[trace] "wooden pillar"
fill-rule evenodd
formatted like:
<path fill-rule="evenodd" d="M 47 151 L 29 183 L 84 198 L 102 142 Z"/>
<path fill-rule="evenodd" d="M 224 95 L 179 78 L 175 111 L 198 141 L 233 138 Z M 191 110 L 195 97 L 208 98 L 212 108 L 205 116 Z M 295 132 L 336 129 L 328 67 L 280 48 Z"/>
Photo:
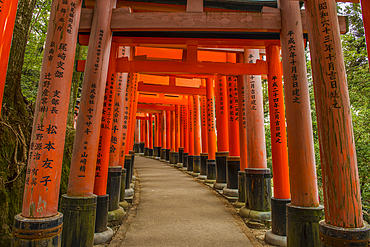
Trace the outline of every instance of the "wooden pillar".
<path fill-rule="evenodd" d="M 176 137 L 175 128 L 176 122 L 175 111 L 171 111 L 171 151 L 175 152 Z"/>
<path fill-rule="evenodd" d="M 220 152 L 229 151 L 228 125 L 228 109 L 227 94 L 227 90 L 226 77 L 224 76 L 217 76 L 215 85 L 216 111 L 217 141 L 218 151 Z"/>
<path fill-rule="evenodd" d="M 240 170 L 244 172 L 244 169 L 248 167 L 247 154 L 247 139 L 246 135 L 247 131 L 247 123 L 246 106 L 247 106 L 245 97 L 246 95 L 246 90 L 247 84 L 247 80 L 245 75 L 241 75 L 237 77 L 238 102 L 239 127 L 240 161 Z M 242 54 L 239 59 L 239 62 L 243 62 L 244 57 Z"/>
<path fill-rule="evenodd" d="M 2 102 L 5 84 L 7 68 L 12 39 L 13 33 L 16 14 L 17 10 L 18 0 L 11 1 L 0 1 L 0 12 L 3 12 L 0 16 L 0 26 L 2 27 L 0 33 L 0 90 L 0 115 L 1 117 Z"/>
<path fill-rule="evenodd" d="M 206 80 L 207 92 L 207 121 L 208 127 L 207 125 L 208 135 L 208 159 L 211 160 L 215 160 L 215 156 L 217 148 L 216 143 L 215 120 L 215 95 L 213 83 L 213 79 L 211 78 L 207 78 Z"/>
<path fill-rule="evenodd" d="M 171 115 L 170 111 L 166 111 L 166 161 L 169 161 L 169 155 L 171 147 Z"/>
<path fill-rule="evenodd" d="M 96 166 L 94 188 L 93 193 L 98 196 L 102 196 L 107 194 L 107 182 L 108 174 L 109 158 L 111 151 L 110 147 L 111 135 L 118 130 L 118 127 L 112 128 L 113 122 L 113 111 L 115 98 L 116 78 L 115 64 L 116 62 L 116 44 L 112 42 L 111 48 L 108 69 L 107 77 L 105 81 L 106 82 L 103 109 L 101 120 L 100 135 L 99 139 L 98 152 L 96 162 Z"/>
<path fill-rule="evenodd" d="M 151 114 L 146 114 L 146 115 L 148 119 L 146 120 L 145 121 L 145 148 L 148 149 L 149 147 L 149 122 L 150 117 L 147 116 Z"/>
<path fill-rule="evenodd" d="M 180 141 L 180 109 L 180 105 L 176 105 L 175 112 L 175 152 L 179 153 Z"/>
<path fill-rule="evenodd" d="M 31 140 L 26 171 L 26 176 L 23 200 L 22 212 L 14 217 L 14 232 L 17 233 L 19 229 L 21 234 L 16 234 L 13 242 L 14 246 L 50 244 L 56 241 L 60 243 L 63 215 L 58 212 L 58 205 L 64 146 L 69 100 L 78 28 L 80 19 L 81 1 L 72 1 L 67 5 L 61 0 L 52 3 L 48 29 L 38 88 Z M 0 55 L 1 60 L 0 83 L 0 109 L 5 78 L 10 45 L 17 5 L 17 1 L 1 1 L 0 6 L 2 11 L 0 15 L 1 30 Z M 60 19 L 64 20 L 68 15 L 73 21 L 70 28 L 63 27 Z M 38 234 L 40 230 L 52 233 L 41 241 Z M 57 11 L 57 5 L 65 7 L 66 12 Z M 27 235 L 21 235 L 25 229 L 21 226 L 27 226 Z M 51 52 L 56 55 L 50 57 Z M 51 232 L 50 227 L 56 230 Z"/>
<path fill-rule="evenodd" d="M 99 0 L 95 2 L 95 6 L 90 37 L 82 90 L 80 109 L 77 122 L 76 132 L 69 177 L 67 195 L 63 195 L 63 204 L 65 209 L 69 208 L 68 204 L 74 205 L 79 203 L 81 207 L 85 204 L 96 204 L 96 197 L 93 193 L 93 189 L 95 176 L 95 167 L 97 155 L 100 129 L 100 122 L 102 115 L 105 83 L 107 76 L 108 63 L 112 34 L 110 26 L 112 11 L 116 4 L 116 0 L 106 1 Z M 78 215 L 81 217 L 76 217 L 76 212 L 68 210 L 64 210 L 65 218 L 64 216 L 63 246 L 83 246 L 92 244 L 95 221 L 92 216 L 95 214 L 95 209 Z M 81 233 L 77 236 L 89 236 L 85 238 L 75 239 L 76 233 Z M 87 225 L 82 229 L 80 225 Z M 78 211 L 78 208 L 73 209 Z M 93 102 L 91 95 L 93 95 Z"/>
<path fill-rule="evenodd" d="M 308 25 L 313 76 L 320 146 L 322 174 L 324 191 L 325 222 L 320 222 L 320 231 L 323 235 L 322 246 L 327 246 L 327 237 L 335 236 L 342 243 L 351 243 L 351 239 L 361 240 L 364 244 L 368 241 L 369 233 L 365 238 L 360 234 L 364 229 L 356 229 L 364 226 L 362 211 L 361 196 L 358 173 L 356 152 L 353 133 L 350 105 L 347 83 L 336 9 L 336 2 L 332 0 L 314 0 L 305 2 L 307 23 Z M 346 228 L 351 228 L 351 234 L 343 234 Z"/>
<path fill-rule="evenodd" d="M 369 1 L 363 0 L 361 0 L 362 14 L 363 18 L 363 22 L 365 30 L 366 41 L 367 47 L 368 57 L 370 57 L 370 19 L 370 5 Z M 369 65 L 370 67 L 370 64 Z"/>
<path fill-rule="evenodd" d="M 247 126 L 247 152 L 248 168 L 254 168 L 265 169 L 267 168 L 266 151 L 265 136 L 264 123 L 264 119 L 263 98 L 261 76 L 259 75 L 247 75 L 246 78 L 245 99 L 247 107 L 246 106 Z M 246 49 L 244 53 L 244 63 L 256 63 L 256 60 L 259 59 L 259 49 Z"/>
<path fill-rule="evenodd" d="M 196 156 L 200 156 L 201 150 L 201 135 L 200 116 L 200 96 L 198 95 L 194 95 L 194 119 L 193 117 L 194 125 L 194 155 Z"/>
<path fill-rule="evenodd" d="M 143 119 L 139 120 L 141 121 L 141 130 L 140 141 L 144 143 L 145 141 L 145 120 L 141 120 Z"/>
<path fill-rule="evenodd" d="M 159 113 L 155 113 L 154 124 L 154 146 L 157 147 L 159 146 L 159 123 L 158 125 L 159 119 Z"/>
<path fill-rule="evenodd" d="M 138 80 L 138 73 L 133 73 L 132 83 L 132 87 L 130 105 L 129 123 L 127 133 L 126 150 L 126 154 L 129 154 L 129 151 L 132 150 L 133 146 L 134 125 L 136 120 L 137 105 L 138 99 L 138 92 L 137 88 Z"/>
<path fill-rule="evenodd" d="M 149 134 L 149 156 L 153 156 L 153 116 L 151 112 L 149 115 L 149 124 L 148 128 Z"/>
<path fill-rule="evenodd" d="M 183 127 L 184 135 L 184 152 L 185 154 L 189 154 L 189 134 L 189 114 L 189 107 L 188 105 L 184 105 L 183 108 L 183 117 L 184 129 Z"/>
<path fill-rule="evenodd" d="M 180 148 L 184 148 L 185 144 L 184 143 L 185 139 L 184 141 L 184 131 L 185 133 L 184 124 L 184 107 L 185 109 L 184 105 L 181 105 L 180 108 L 180 130 L 179 128 L 180 136 Z"/>
<path fill-rule="evenodd" d="M 229 144 L 229 156 L 240 156 L 240 152 L 239 129 L 239 121 L 238 102 L 237 79 L 237 77 L 228 76 L 227 79 L 227 92 L 228 108 L 229 116 L 228 120 Z"/>
<path fill-rule="evenodd" d="M 189 129 L 189 156 L 192 155 L 193 157 L 194 153 L 194 103 L 193 96 L 191 95 L 188 96 L 189 108 Z"/>
<path fill-rule="evenodd" d="M 301 16 L 299 2 L 285 1 L 280 1 L 280 5 L 282 20 L 281 41 L 282 57 L 284 77 L 284 84 L 289 154 L 288 158 L 289 164 L 291 199 L 291 204 L 287 204 L 287 227 L 285 224 L 288 246 L 317 246 L 320 244 L 318 227 L 319 228 L 318 220 L 312 222 L 309 227 L 305 221 L 297 221 L 303 214 L 320 215 L 323 209 L 319 207 L 314 147 L 309 93 L 302 26 Z M 279 231 L 271 230 L 280 236 Z"/>
<path fill-rule="evenodd" d="M 201 96 L 201 134 L 202 152 L 203 154 L 207 154 L 208 152 L 208 140 L 207 121 L 207 100 L 206 96 Z"/>

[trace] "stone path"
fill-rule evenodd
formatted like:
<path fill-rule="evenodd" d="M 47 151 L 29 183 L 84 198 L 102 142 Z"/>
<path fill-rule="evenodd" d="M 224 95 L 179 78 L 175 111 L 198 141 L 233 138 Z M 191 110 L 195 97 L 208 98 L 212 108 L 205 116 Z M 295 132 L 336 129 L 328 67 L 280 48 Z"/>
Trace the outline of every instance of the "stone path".
<path fill-rule="evenodd" d="M 116 238 L 113 246 L 162 246 L 253 246 L 242 230 L 239 226 L 237 221 L 230 212 L 230 206 L 218 197 L 210 189 L 196 181 L 186 174 L 170 166 L 166 163 L 143 157 L 135 156 L 135 167 L 140 178 L 141 186 L 140 204 L 137 209 L 137 214 L 127 229 L 124 236 L 118 242 Z"/>

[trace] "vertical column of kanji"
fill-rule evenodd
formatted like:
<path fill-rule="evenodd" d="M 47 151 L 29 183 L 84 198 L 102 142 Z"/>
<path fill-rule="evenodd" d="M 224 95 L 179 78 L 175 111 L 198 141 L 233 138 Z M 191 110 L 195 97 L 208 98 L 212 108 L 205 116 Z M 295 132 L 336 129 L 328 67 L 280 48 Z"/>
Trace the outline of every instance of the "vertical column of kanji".
<path fill-rule="evenodd" d="M 215 168 L 216 161 L 215 157 L 217 148 L 216 145 L 215 118 L 215 105 L 214 100 L 215 102 L 214 82 L 213 78 L 206 78 L 206 87 L 207 93 L 206 97 L 207 113 L 206 111 L 207 119 L 207 123 L 208 145 L 208 157 L 206 165 L 206 183 L 214 183 L 216 178 L 216 166 Z"/>
<path fill-rule="evenodd" d="M 155 113 L 154 116 L 154 142 L 153 153 L 153 157 L 157 157 L 158 156 L 157 152 L 158 142 L 158 113 Z"/>
<path fill-rule="evenodd" d="M 175 148 L 174 152 L 175 151 L 173 159 L 174 164 L 176 167 L 179 160 L 179 156 L 180 140 L 180 105 L 175 105 Z"/>
<path fill-rule="evenodd" d="M 170 114 L 171 121 L 170 126 L 170 140 L 171 144 L 170 145 L 169 162 L 170 164 L 174 164 L 174 160 L 175 146 L 175 111 L 171 111 Z"/>
<path fill-rule="evenodd" d="M 194 124 L 193 129 L 194 127 L 194 150 L 193 167 L 193 171 L 192 175 L 195 176 L 199 176 L 200 174 L 200 163 L 201 143 L 201 114 L 200 110 L 201 104 L 199 95 L 194 95 L 194 105 L 193 103 L 194 109 L 193 113 L 194 115 L 194 119 L 193 117 Z"/>
<path fill-rule="evenodd" d="M 161 155 L 161 149 L 163 145 L 162 144 L 162 138 L 163 140 L 162 135 L 163 131 L 162 130 L 163 126 L 162 122 L 163 116 L 162 118 L 163 112 L 162 110 L 159 114 L 158 112 L 158 133 L 157 131 L 158 139 L 158 143 L 157 150 L 158 148 L 158 153 L 157 157 L 160 157 Z"/>
<path fill-rule="evenodd" d="M 205 95 L 201 95 L 203 96 L 200 96 L 201 102 L 201 140 L 202 150 L 200 156 L 201 160 L 200 161 L 200 174 L 198 177 L 199 179 L 204 180 L 206 179 L 206 165 L 208 157 L 208 141 L 207 120 L 207 100 Z M 201 79 L 204 80 L 205 82 L 205 79 Z"/>
<path fill-rule="evenodd" d="M 192 173 L 193 171 L 194 150 L 194 102 L 193 98 L 195 98 L 191 95 L 189 95 L 188 98 L 188 116 L 189 121 L 188 122 L 189 126 L 188 130 L 189 128 L 188 134 L 189 132 L 189 151 L 188 156 L 187 171 Z"/>
<path fill-rule="evenodd" d="M 184 135 L 184 146 L 183 161 L 182 170 L 187 170 L 188 163 L 189 147 L 189 120 L 188 115 L 189 111 L 189 107 L 188 105 L 184 105 L 183 108 L 183 115 L 184 129 L 183 127 Z"/>
<path fill-rule="evenodd" d="M 229 142 L 228 119 L 228 114 L 227 89 L 226 76 L 217 76 L 215 83 L 216 115 L 217 137 L 217 142 L 218 152 L 216 152 L 216 181 L 214 185 L 214 188 L 221 190 L 227 186 L 226 175 L 226 158 L 229 154 Z"/>
<path fill-rule="evenodd" d="M 90 37 L 86 66 L 84 76 L 79 115 L 77 121 L 76 134 L 73 151 L 70 171 L 67 195 L 63 195 L 63 201 L 62 205 L 65 217 L 64 218 L 63 246 L 87 246 L 92 245 L 95 223 L 95 213 L 96 195 L 93 195 L 93 190 L 95 174 L 95 167 L 97 154 L 100 129 L 100 122 L 102 115 L 105 81 L 106 83 L 109 56 L 110 50 L 112 33 L 110 29 L 112 10 L 115 6 L 116 2 L 115 0 L 109 1 L 96 1 L 95 5 Z M 90 101 L 92 94 L 95 94 L 94 102 Z M 81 229 L 81 225 L 86 226 Z"/>
<path fill-rule="evenodd" d="M 268 220 L 271 218 L 270 208 L 271 188 L 271 172 L 267 167 L 265 138 L 264 121 L 263 96 L 261 77 L 260 75 L 246 75 L 245 97 L 247 122 L 247 152 L 248 168 L 245 169 L 245 206 L 241 208 L 240 215 L 253 221 Z M 256 63 L 256 60 L 259 59 L 259 49 L 246 49 L 244 53 L 244 63 Z M 252 189 L 252 185 L 255 184 L 256 189 Z M 250 214 L 253 209 L 254 213 Z"/>
<path fill-rule="evenodd" d="M 144 126 L 145 124 L 143 119 L 140 119 L 140 127 L 141 125 L 140 132 L 140 153 L 144 153 L 145 139 L 145 126 Z"/>
<path fill-rule="evenodd" d="M 319 220 L 322 213 L 322 207 L 319 207 L 313 136 L 309 93 L 305 55 L 300 6 L 298 2 L 288 1 L 281 1 L 280 4 L 282 23 L 281 36 L 281 43 L 284 78 L 284 84 L 288 139 L 290 184 L 292 203 L 288 205 L 290 198 L 280 198 L 275 196 L 271 199 L 272 225 L 272 231 L 266 232 L 266 240 L 270 240 L 272 234 L 283 236 L 287 236 L 288 246 L 320 246 L 319 229 Z M 316 220 L 307 225 L 305 220 L 300 219 L 304 215 L 309 215 Z M 283 206 L 287 204 L 287 208 Z"/>
<path fill-rule="evenodd" d="M 153 116 L 151 112 L 149 115 L 149 124 L 148 128 L 149 132 L 149 156 L 153 157 Z"/>
<path fill-rule="evenodd" d="M 165 157 L 167 163 L 168 161 L 168 164 L 170 160 L 171 138 L 171 115 L 170 111 L 166 111 L 166 159 Z"/>
<path fill-rule="evenodd" d="M 144 156 L 148 156 L 149 154 L 149 132 L 148 130 L 149 126 L 148 121 L 149 123 L 149 118 L 148 113 L 145 114 L 146 118 L 145 123 L 144 122 L 145 130 L 145 141 L 144 139 L 145 145 L 144 152 Z"/>
<path fill-rule="evenodd" d="M 133 147 L 134 135 L 134 126 L 136 119 L 137 108 L 138 96 L 137 83 L 138 85 L 138 73 L 133 73 L 132 84 L 131 99 L 130 104 L 131 108 L 130 109 L 129 120 L 129 124 L 127 129 L 126 154 L 129 154 L 129 151 L 132 151 Z"/>
<path fill-rule="evenodd" d="M 223 193 L 227 196 L 232 197 L 238 197 L 238 172 L 240 169 L 240 149 L 239 126 L 239 121 L 238 100 L 237 81 L 237 77 L 231 76 L 227 76 L 227 88 L 228 92 L 227 93 L 229 117 L 228 132 L 229 130 L 229 155 L 226 159 L 226 174 L 227 186 L 223 189 Z"/>
<path fill-rule="evenodd" d="M 0 30 L 0 88 L 0 117 L 1 115 L 2 102 L 5 84 L 7 68 L 10 50 L 13 33 L 14 28 L 14 24 L 17 10 L 18 0 L 14 0 L 12 1 L 0 1 L 0 26 L 2 27 Z"/>
<path fill-rule="evenodd" d="M 49 244 L 53 246 L 60 246 L 63 215 L 58 212 L 58 204 L 64 145 L 68 108 L 75 50 L 81 9 L 81 1 L 76 0 L 70 1 L 61 1 L 53 1 L 49 24 L 39 82 L 28 161 L 23 202 L 22 213 L 15 216 L 14 223 L 12 244 L 16 246 Z M 47 237 L 42 237 L 44 232 L 50 232 L 51 227 L 56 229 Z M 7 27 L 0 32 L 5 31 L 4 35 L 9 35 Z M 16 11 L 8 9 L 5 11 Z M 1 12 L 1 16 L 6 15 Z M 7 5 L 11 2 L 7 1 Z"/>
<path fill-rule="evenodd" d="M 111 48 L 106 82 L 104 99 L 99 141 L 97 158 L 96 163 L 95 180 L 93 193 L 98 196 L 97 201 L 97 214 L 95 225 L 95 232 L 98 233 L 108 231 L 107 225 L 109 198 L 110 193 L 107 193 L 108 167 L 109 163 L 110 145 L 113 115 L 114 97 L 115 93 L 116 81 L 115 69 L 116 65 L 116 44 L 112 42 Z M 94 103 L 95 95 L 91 93 L 90 98 L 90 103 Z M 87 125 L 92 126 L 91 120 Z"/>
<path fill-rule="evenodd" d="M 139 153 L 139 119 L 137 119 L 135 123 L 135 132 L 134 136 L 135 134 L 134 145 L 134 151 L 135 153 Z"/>
<path fill-rule="evenodd" d="M 360 241 L 365 245 L 369 238 L 369 227 L 363 223 L 362 208 L 356 154 L 353 132 L 349 97 L 343 56 L 335 0 L 313 0 L 306 2 L 306 16 L 308 25 L 314 85 L 317 116 L 319 132 L 322 174 L 324 191 L 325 221 L 320 222 L 320 229 L 322 246 L 328 246 L 330 239 L 334 236 L 341 245 L 351 245 L 354 238 L 357 245 Z"/>
<path fill-rule="evenodd" d="M 370 57 L 370 2 L 365 0 L 361 0 L 361 4 L 363 21 L 364 26 L 365 30 L 366 41 L 367 47 L 368 57 Z M 370 67 L 370 64 L 369 65 Z"/>

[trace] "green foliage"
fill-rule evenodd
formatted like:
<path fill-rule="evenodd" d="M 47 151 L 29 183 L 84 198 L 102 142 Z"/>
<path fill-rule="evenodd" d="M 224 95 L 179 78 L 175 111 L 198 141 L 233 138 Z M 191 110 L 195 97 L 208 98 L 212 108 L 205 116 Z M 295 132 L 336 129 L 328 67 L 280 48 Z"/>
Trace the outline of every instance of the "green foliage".
<path fill-rule="evenodd" d="M 37 88 L 39 80 L 45 41 L 46 37 L 47 30 L 50 11 L 51 5 L 52 0 L 38 0 L 36 6 L 34 10 L 31 24 L 28 35 L 28 40 L 27 44 L 24 58 L 24 62 L 22 70 L 22 76 L 21 80 L 22 84 L 22 94 L 31 102 L 35 102 L 37 94 Z"/>

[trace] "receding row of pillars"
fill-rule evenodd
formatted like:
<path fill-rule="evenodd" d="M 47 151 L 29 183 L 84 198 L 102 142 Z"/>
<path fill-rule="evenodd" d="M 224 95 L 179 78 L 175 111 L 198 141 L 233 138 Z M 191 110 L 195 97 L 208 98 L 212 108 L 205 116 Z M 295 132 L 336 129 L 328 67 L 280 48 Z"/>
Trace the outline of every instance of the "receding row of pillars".
<path fill-rule="evenodd" d="M 189 95 L 187 106 L 177 107 L 175 111 L 162 113 L 156 116 L 155 148 L 160 152 L 161 158 L 182 161 L 182 167 L 209 182 L 213 180 L 215 189 L 224 189 L 225 194 L 235 195 L 236 185 L 244 183 L 244 205 L 240 212 L 252 220 L 265 221 L 272 217 L 272 231 L 265 238 L 287 235 L 287 246 L 338 246 L 338 244 L 367 243 L 369 239 L 369 226 L 363 221 L 360 191 L 348 93 L 336 11 L 335 0 L 312 0 L 305 3 L 309 35 L 319 135 L 324 194 L 325 220 L 321 221 L 323 207 L 319 205 L 310 108 L 299 1 L 280 1 L 282 23 L 281 36 L 282 58 L 284 77 L 284 96 L 280 63 L 280 48 L 275 45 L 267 46 L 268 79 L 274 191 L 271 199 L 271 172 L 267 167 L 264 128 L 263 100 L 261 79 L 260 75 L 219 76 L 206 79 L 207 96 Z M 112 36 L 110 25 L 112 10 L 116 5 L 116 1 L 96 0 L 82 90 L 80 110 L 77 122 L 67 194 L 62 196 L 61 209 L 58 213 L 58 201 L 68 105 L 70 86 L 81 4 L 80 0 L 67 2 L 61 0 L 52 2 L 52 9 L 48 28 L 32 133 L 22 212 L 15 217 L 13 246 L 22 246 L 26 244 L 61 246 L 89 246 L 93 244 L 99 212 L 108 211 L 100 205 L 107 205 L 108 193 L 112 202 L 107 209 L 117 210 L 119 203 L 131 189 L 133 156 L 131 151 L 134 143 L 138 95 L 137 86 L 137 73 L 117 74 L 114 70 L 115 57 L 132 55 L 133 50 L 120 48 L 111 42 Z M 148 134 L 143 133 L 144 149 L 153 150 L 151 113 L 149 121 L 140 125 Z M 231 62 L 253 63 L 260 57 L 256 50 L 246 50 L 243 56 L 229 58 Z M 63 25 L 62 20 L 68 16 L 74 20 L 70 25 Z M 126 173 L 126 182 L 122 183 L 122 170 Z M 122 187 L 126 193 L 117 193 Z M 286 225 L 281 223 L 285 218 L 286 211 Z M 107 231 L 103 222 L 102 230 Z"/>

